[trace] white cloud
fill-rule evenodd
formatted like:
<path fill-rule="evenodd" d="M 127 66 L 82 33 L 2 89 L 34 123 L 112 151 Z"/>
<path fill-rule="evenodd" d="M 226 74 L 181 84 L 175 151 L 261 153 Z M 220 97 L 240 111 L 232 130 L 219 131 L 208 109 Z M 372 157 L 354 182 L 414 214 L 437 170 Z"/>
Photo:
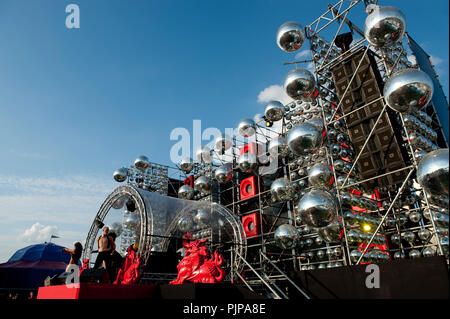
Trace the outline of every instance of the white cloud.
<path fill-rule="evenodd" d="M 58 233 L 58 227 L 56 226 L 45 226 L 39 223 L 35 223 L 28 229 L 26 229 L 24 233 L 19 236 L 19 239 L 24 241 L 27 242 L 40 242 L 50 240 L 51 235 L 57 235 Z"/>
<path fill-rule="evenodd" d="M 304 58 L 308 56 L 311 58 L 311 54 L 310 50 L 303 50 L 299 52 L 295 55 L 295 59 L 299 60 Z"/>
<path fill-rule="evenodd" d="M 437 56 L 431 55 L 430 54 L 430 59 L 431 63 L 435 66 L 437 66 L 443 62 L 445 61 L 441 58 Z"/>
<path fill-rule="evenodd" d="M 266 103 L 272 100 L 276 100 L 279 101 L 284 104 L 287 104 L 293 101 L 285 92 L 283 87 L 279 85 L 272 85 L 262 90 L 258 95 L 257 101 L 260 103 Z"/>
<path fill-rule="evenodd" d="M 413 65 L 417 64 L 417 61 L 414 55 L 410 54 L 412 55 L 408 55 L 407 57 L 408 61 L 410 61 Z"/>

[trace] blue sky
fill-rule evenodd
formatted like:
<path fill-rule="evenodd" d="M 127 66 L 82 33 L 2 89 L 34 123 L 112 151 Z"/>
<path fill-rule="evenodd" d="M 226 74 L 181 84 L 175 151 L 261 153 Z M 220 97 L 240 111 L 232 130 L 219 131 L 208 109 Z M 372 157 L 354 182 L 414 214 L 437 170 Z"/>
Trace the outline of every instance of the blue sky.
<path fill-rule="evenodd" d="M 0 0 L 0 129 L 0 262 L 6 261 L 15 250 L 29 244 L 40 242 L 52 231 L 62 236 L 54 242 L 70 246 L 74 240 L 84 240 L 92 220 L 106 195 L 116 186 L 111 177 L 114 168 L 131 164 L 137 155 L 146 154 L 153 162 L 170 164 L 169 150 L 175 142 L 169 140 L 170 132 L 178 126 L 192 130 L 192 120 L 201 119 L 203 128 L 215 127 L 221 130 L 236 126 L 241 119 L 264 111 L 264 90 L 281 83 L 289 68 L 282 65 L 284 61 L 294 60 L 296 53 L 290 54 L 280 51 L 275 42 L 276 29 L 283 23 L 292 19 L 306 26 L 327 9 L 324 1 L 210 1 L 28 0 Z M 449 87 L 448 76 L 449 37 L 448 0 L 435 0 L 431 2 L 389 0 L 379 4 L 397 6 L 407 15 L 407 32 L 432 56 L 447 96 Z M 67 29 L 65 7 L 71 3 L 78 4 L 81 16 L 81 29 Z M 349 18 L 361 28 L 366 15 L 360 3 L 351 11 Z"/>

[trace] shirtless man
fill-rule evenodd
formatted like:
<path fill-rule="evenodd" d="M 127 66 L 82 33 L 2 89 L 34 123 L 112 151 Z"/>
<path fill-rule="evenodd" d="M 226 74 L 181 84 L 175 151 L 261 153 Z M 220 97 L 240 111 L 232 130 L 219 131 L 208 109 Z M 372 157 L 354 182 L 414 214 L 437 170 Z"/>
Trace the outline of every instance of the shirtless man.
<path fill-rule="evenodd" d="M 115 250 L 115 243 L 109 235 L 108 236 L 109 230 L 108 226 L 103 227 L 103 232 L 101 236 L 97 239 L 98 249 L 98 253 L 94 268 L 99 268 L 102 264 L 106 271 L 110 271 L 111 256 Z"/>

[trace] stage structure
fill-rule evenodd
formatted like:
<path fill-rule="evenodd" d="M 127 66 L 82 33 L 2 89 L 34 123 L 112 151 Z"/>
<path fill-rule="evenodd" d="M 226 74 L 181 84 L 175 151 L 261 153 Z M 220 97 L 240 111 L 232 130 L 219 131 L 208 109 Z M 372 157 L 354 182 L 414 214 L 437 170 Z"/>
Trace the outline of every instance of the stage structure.
<path fill-rule="evenodd" d="M 137 243 L 146 268 L 150 267 L 152 255 L 178 252 L 184 239 L 207 239 L 210 251 L 217 249 L 225 256 L 227 281 L 245 285 L 252 290 L 276 298 L 287 298 L 292 290 L 306 298 L 311 297 L 290 274 L 308 271 L 371 263 L 393 263 L 397 260 L 444 256 L 448 266 L 448 115 L 440 93 L 439 107 L 434 107 L 437 78 L 423 62 L 416 65 L 409 61 L 405 38 L 408 22 L 400 8 L 379 5 L 369 1 L 342 1 L 329 6 L 327 11 L 305 27 L 296 22 L 287 22 L 278 29 L 276 40 L 279 48 L 294 55 L 309 46 L 312 60 L 288 62 L 283 88 L 293 101 L 285 105 L 278 101 L 270 101 L 262 113 L 239 121 L 236 136 L 219 135 L 213 142 L 198 149 L 194 159 L 186 158 L 173 168 L 152 163 L 144 156 L 140 156 L 130 168 L 120 168 L 114 172 L 115 181 L 127 184 L 114 190 L 101 207 L 88 234 L 84 258 L 95 259 L 95 240 L 104 224 L 109 225 L 120 241 L 119 249 L 123 254 L 129 245 Z M 363 31 L 350 21 L 353 10 L 367 13 Z M 148 272 L 142 277 L 147 280 L 173 280 L 177 274 Z M 418 52 L 418 45 L 414 42 L 413 52 Z"/>

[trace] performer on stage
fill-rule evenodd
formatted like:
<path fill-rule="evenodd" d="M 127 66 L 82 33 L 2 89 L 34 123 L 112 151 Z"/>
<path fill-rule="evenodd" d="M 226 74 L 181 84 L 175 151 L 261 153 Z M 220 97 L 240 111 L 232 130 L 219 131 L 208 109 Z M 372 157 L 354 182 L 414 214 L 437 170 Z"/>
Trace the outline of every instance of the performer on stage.
<path fill-rule="evenodd" d="M 111 257 L 116 247 L 114 240 L 109 236 L 109 227 L 106 226 L 102 228 L 103 232 L 102 235 L 97 239 L 98 249 L 98 253 L 94 267 L 95 269 L 100 268 L 102 264 L 104 268 L 109 274 L 111 266 Z"/>
<path fill-rule="evenodd" d="M 70 254 L 71 256 L 71 258 L 68 265 L 66 269 L 66 273 L 67 272 L 71 264 L 73 264 L 79 266 L 83 248 L 81 243 L 80 242 L 76 242 L 75 244 L 74 242 L 74 249 L 63 248 L 62 251 Z"/>

